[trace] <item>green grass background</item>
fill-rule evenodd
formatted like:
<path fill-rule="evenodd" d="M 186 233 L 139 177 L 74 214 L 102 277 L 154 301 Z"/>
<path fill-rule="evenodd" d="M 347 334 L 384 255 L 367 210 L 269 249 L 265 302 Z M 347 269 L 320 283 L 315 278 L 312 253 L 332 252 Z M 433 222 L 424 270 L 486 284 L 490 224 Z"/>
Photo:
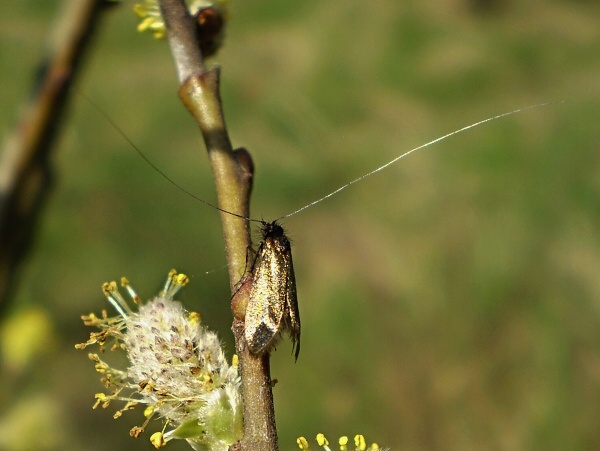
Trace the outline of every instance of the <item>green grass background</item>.
<path fill-rule="evenodd" d="M 600 35 L 598 2 L 557 0 L 329 1 L 232 1 L 233 12 L 225 47 L 216 60 L 222 67 L 223 100 L 233 143 L 250 149 L 256 165 L 253 217 L 269 219 L 288 213 L 415 146 L 480 119 L 523 106 L 553 100 L 568 100 L 566 104 L 533 110 L 488 124 L 416 154 L 283 223 L 292 237 L 302 323 L 302 353 L 294 365 L 289 342 L 282 344 L 271 360 L 281 450 L 295 450 L 295 437 L 323 432 L 331 438 L 359 433 L 393 450 L 600 450 Z M 228 287 L 218 214 L 181 193 L 150 168 L 87 101 L 75 94 L 55 156 L 56 184 L 39 226 L 34 247 L 22 269 L 10 315 L 4 318 L 0 395 L 0 450 L 150 450 L 149 433 L 136 441 L 126 432 L 142 418 L 138 411 L 113 421 L 112 411 L 92 411 L 93 397 L 102 387 L 85 352 L 73 349 L 89 335 L 78 316 L 108 307 L 100 291 L 101 282 L 126 275 L 144 298 L 154 295 L 172 266 L 192 276 L 180 299 L 220 333 L 229 350 L 233 349 Z M 187 189 L 212 202 L 215 195 L 199 132 L 177 97 L 174 71 L 166 45 L 138 33 L 128 4 L 107 14 L 76 86 L 114 119 L 154 163 Z M 61 2 L 48 0 L 11 2 L 0 18 L 3 38 L 0 43 L 0 126 L 5 136 L 15 124 Z M 22 318 L 30 318 L 13 330 L 7 326 Z M 169 449 L 189 449 L 183 443 Z"/>

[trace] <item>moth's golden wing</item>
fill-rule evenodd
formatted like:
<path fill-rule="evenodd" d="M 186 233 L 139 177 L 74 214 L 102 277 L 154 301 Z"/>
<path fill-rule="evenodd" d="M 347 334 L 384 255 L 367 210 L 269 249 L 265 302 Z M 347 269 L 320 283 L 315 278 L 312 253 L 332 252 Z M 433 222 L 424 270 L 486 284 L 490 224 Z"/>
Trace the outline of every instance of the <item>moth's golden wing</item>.
<path fill-rule="evenodd" d="M 250 351 L 254 354 L 260 354 L 270 351 L 275 344 L 285 326 L 284 317 L 286 309 L 287 289 L 289 276 L 285 275 L 288 266 L 278 243 L 273 238 L 267 238 L 260 246 L 252 275 L 253 279 L 245 320 L 245 337 Z"/>

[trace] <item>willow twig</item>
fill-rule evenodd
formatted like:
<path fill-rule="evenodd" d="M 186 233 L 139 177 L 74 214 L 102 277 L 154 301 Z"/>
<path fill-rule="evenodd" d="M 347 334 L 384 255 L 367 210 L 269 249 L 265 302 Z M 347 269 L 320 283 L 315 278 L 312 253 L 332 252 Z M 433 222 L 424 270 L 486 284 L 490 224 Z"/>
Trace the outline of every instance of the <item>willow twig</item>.
<path fill-rule="evenodd" d="M 21 262 L 31 245 L 35 227 L 52 184 L 52 170 L 50 155 L 56 141 L 68 98 L 69 91 L 102 11 L 106 5 L 106 0 L 69 0 L 64 3 L 60 18 L 53 31 L 54 35 L 46 56 L 40 65 L 34 91 L 26 108 L 13 134 L 5 143 L 0 164 L 0 307 L 5 307 L 12 291 L 17 286 L 14 282 Z"/>
<path fill-rule="evenodd" d="M 189 15 L 183 0 L 161 0 L 160 5 L 180 84 L 179 96 L 197 121 L 203 136 L 215 180 L 222 223 L 232 293 L 236 294 L 231 302 L 234 315 L 233 329 L 240 363 L 244 412 L 244 435 L 242 441 L 230 448 L 238 450 L 278 451 L 268 353 L 258 357 L 250 354 L 244 338 L 244 319 L 248 296 L 247 283 L 239 287 L 239 282 L 249 270 L 246 257 L 250 242 L 249 223 L 245 218 L 249 217 L 249 204 L 252 185 L 253 167 L 250 155 L 243 149 L 234 151 L 227 133 L 219 90 L 219 69 L 205 69 L 193 19 Z"/>

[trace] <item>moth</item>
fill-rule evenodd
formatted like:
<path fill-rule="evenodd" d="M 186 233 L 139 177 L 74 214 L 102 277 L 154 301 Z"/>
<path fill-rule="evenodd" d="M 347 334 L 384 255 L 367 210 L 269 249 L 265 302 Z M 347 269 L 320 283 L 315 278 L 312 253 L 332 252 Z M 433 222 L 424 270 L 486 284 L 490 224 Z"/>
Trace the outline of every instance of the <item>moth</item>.
<path fill-rule="evenodd" d="M 293 263 L 290 240 L 286 237 L 283 227 L 274 221 L 269 223 L 264 222 L 261 231 L 263 239 L 259 246 L 252 271 L 252 282 L 245 319 L 245 337 L 250 352 L 257 355 L 269 352 L 276 344 L 284 331 L 288 333 L 292 341 L 296 361 L 300 351 L 300 340 L 301 328 Z"/>
<path fill-rule="evenodd" d="M 301 328 L 293 263 L 290 243 L 281 226 L 276 220 L 272 222 L 263 222 L 261 231 L 263 239 L 259 246 L 252 272 L 252 282 L 245 319 L 245 338 L 250 352 L 259 355 L 272 350 L 284 332 L 288 333 L 292 342 L 296 362 L 300 351 L 300 340 Z M 371 175 L 384 169 L 413 152 L 486 122 L 521 111 L 520 109 L 480 121 L 457 130 L 404 153 L 387 163 L 338 188 L 334 191 L 278 219 L 290 217 L 334 195 L 351 185 Z"/>
<path fill-rule="evenodd" d="M 301 329 L 295 279 L 290 242 L 278 221 L 292 216 L 323 201 L 356 183 L 387 168 L 402 159 L 415 152 L 488 122 L 535 108 L 540 108 L 563 102 L 559 101 L 531 105 L 493 116 L 468 125 L 439 137 L 405 152 L 384 164 L 339 187 L 330 193 L 297 209 L 271 222 L 242 217 L 247 220 L 261 223 L 262 241 L 259 245 L 251 272 L 251 285 L 245 319 L 245 337 L 250 352 L 257 355 L 270 352 L 277 343 L 283 332 L 287 332 L 291 339 L 296 361 L 299 354 Z M 239 215 L 222 209 L 196 196 L 179 185 L 146 157 L 117 124 L 89 99 L 87 99 L 126 140 L 143 159 L 164 178 L 184 193 L 213 208 L 235 216 Z"/>

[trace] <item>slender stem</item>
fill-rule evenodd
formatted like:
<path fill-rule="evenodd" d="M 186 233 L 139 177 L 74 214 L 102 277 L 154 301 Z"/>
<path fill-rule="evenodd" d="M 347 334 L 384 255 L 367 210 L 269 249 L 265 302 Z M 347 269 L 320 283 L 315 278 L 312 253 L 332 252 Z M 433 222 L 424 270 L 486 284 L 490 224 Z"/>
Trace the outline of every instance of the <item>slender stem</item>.
<path fill-rule="evenodd" d="M 161 0 L 159 3 L 161 9 L 161 13 L 166 24 L 168 40 L 180 83 L 182 83 L 188 78 L 193 75 L 199 75 L 205 72 L 202 53 L 201 54 L 193 20 L 188 13 L 184 0 Z"/>
<path fill-rule="evenodd" d="M 47 196 L 51 188 L 53 171 L 50 156 L 60 130 L 60 125 L 68 100 L 71 86 L 102 12 L 109 3 L 102 0 L 69 0 L 64 2 L 59 19 L 55 25 L 49 47 L 39 67 L 34 92 L 14 132 L 5 145 L 0 163 L 0 308 L 4 308 L 14 287 L 20 264 L 30 245 Z"/>
<path fill-rule="evenodd" d="M 249 222 L 245 218 L 249 217 L 249 205 L 252 186 L 253 166 L 249 153 L 243 149 L 233 151 L 226 127 L 219 90 L 219 69 L 205 70 L 194 22 L 188 13 L 183 0 L 161 0 L 160 4 L 172 53 L 181 85 L 179 92 L 182 101 L 195 118 L 203 135 L 216 185 L 218 200 L 221 216 L 230 280 L 230 287 L 234 295 L 231 301 L 234 318 L 233 328 L 240 365 L 244 414 L 244 436 L 240 443 L 233 445 L 231 449 L 250 451 L 277 451 L 278 449 L 268 354 L 258 357 L 249 353 L 244 336 L 244 319 L 251 280 L 248 276 L 247 254 L 250 244 Z"/>
<path fill-rule="evenodd" d="M 215 69 L 196 76 L 192 75 L 182 85 L 179 92 L 181 99 L 197 121 L 204 139 L 216 184 L 219 207 L 223 210 L 221 215 L 232 293 L 246 270 L 246 250 L 250 244 L 249 223 L 244 217 L 248 217 L 253 168 L 250 157 L 245 150 L 233 151 L 227 132 L 221 107 L 218 83 L 219 70 Z M 237 217 L 226 212 L 232 212 L 242 217 Z"/>

